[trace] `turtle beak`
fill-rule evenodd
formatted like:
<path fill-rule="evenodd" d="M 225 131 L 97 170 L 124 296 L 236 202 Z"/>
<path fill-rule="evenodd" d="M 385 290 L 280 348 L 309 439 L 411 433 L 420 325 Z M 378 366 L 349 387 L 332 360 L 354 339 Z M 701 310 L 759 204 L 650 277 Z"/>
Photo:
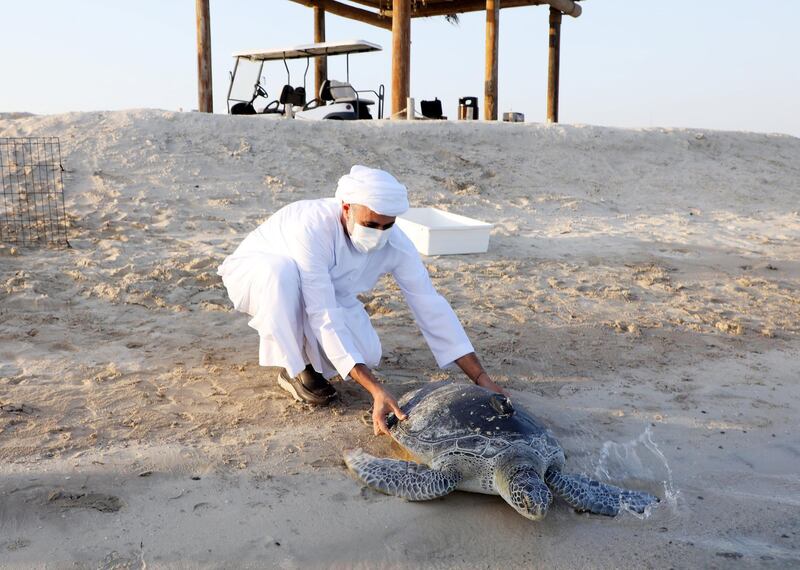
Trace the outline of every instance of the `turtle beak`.
<path fill-rule="evenodd" d="M 524 501 L 525 505 L 523 516 L 531 520 L 536 521 L 542 520 L 547 513 L 549 506 L 549 502 L 545 503 L 534 503 L 530 498 L 526 496 Z"/>

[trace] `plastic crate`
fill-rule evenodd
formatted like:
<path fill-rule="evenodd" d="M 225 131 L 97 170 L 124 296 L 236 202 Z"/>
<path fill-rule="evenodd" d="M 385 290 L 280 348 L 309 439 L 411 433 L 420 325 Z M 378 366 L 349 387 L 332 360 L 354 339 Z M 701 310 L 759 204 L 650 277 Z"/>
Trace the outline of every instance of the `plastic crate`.
<path fill-rule="evenodd" d="M 396 223 L 410 239 L 420 253 L 424 255 L 436 255 L 482 253 L 488 250 L 489 237 L 493 224 L 433 208 L 411 208 L 404 214 L 398 217 Z"/>

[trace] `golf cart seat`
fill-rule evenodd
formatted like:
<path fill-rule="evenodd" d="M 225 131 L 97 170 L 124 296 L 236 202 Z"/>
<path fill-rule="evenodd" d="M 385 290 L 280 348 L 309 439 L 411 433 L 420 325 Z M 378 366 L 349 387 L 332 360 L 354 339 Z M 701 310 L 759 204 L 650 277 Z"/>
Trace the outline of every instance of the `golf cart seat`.
<path fill-rule="evenodd" d="M 293 87 L 287 84 L 282 88 L 281 93 L 278 99 L 271 102 L 260 112 L 263 114 L 284 114 L 287 104 L 294 106 L 303 106 L 305 103 L 305 89 L 302 87 Z"/>
<path fill-rule="evenodd" d="M 319 99 L 325 102 L 348 102 L 352 103 L 359 102 L 366 105 L 373 105 L 375 101 L 359 97 L 358 92 L 354 89 L 350 83 L 333 80 L 325 80 L 320 88 Z"/>
<path fill-rule="evenodd" d="M 257 113 L 252 103 L 243 101 L 233 105 L 230 110 L 230 114 L 235 115 L 253 115 Z"/>
<path fill-rule="evenodd" d="M 241 101 L 233 105 L 229 110 L 230 114 L 235 115 L 252 115 L 257 114 L 254 104 L 257 98 L 261 97 L 265 99 L 268 98 L 268 94 L 264 88 L 257 82 L 254 88 L 253 95 L 249 101 Z M 277 105 L 277 101 L 272 102 Z M 266 106 L 270 107 L 271 103 Z M 267 111 L 261 110 L 262 113 Z"/>
<path fill-rule="evenodd" d="M 306 103 L 306 93 L 305 88 L 300 86 L 293 88 L 286 86 L 291 90 L 288 96 L 287 101 L 293 105 L 303 107 Z"/>

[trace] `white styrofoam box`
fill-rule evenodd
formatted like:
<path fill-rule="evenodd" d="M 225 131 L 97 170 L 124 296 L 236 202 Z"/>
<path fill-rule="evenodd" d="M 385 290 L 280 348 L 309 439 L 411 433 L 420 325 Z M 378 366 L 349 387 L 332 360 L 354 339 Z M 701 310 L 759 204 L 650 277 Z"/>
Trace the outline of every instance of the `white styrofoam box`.
<path fill-rule="evenodd" d="M 462 254 L 469 253 L 482 253 L 488 250 L 489 237 L 493 224 L 429 207 L 430 208 L 411 208 L 404 214 L 396 219 L 396 223 L 411 240 L 419 252 L 424 255 Z"/>

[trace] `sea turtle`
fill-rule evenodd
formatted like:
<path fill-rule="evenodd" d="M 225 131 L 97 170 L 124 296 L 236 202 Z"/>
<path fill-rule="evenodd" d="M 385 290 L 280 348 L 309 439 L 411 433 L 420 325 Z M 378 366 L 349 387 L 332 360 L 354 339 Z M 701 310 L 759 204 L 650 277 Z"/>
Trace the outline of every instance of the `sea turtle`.
<path fill-rule="evenodd" d="M 584 476 L 562 472 L 565 462 L 564 452 L 550 431 L 524 410 L 514 408 L 506 397 L 475 385 L 434 382 L 404 395 L 398 402 L 409 418 L 399 423 L 391 414 L 388 421 L 392 437 L 419 462 L 374 457 L 359 449 L 345 453 L 345 461 L 349 469 L 368 486 L 384 493 L 415 501 L 438 498 L 457 490 L 500 495 L 518 512 L 529 519 L 538 520 L 545 515 L 555 493 L 578 511 L 614 516 L 625 508 L 641 514 L 660 499 L 648 493 L 626 490 Z"/>

